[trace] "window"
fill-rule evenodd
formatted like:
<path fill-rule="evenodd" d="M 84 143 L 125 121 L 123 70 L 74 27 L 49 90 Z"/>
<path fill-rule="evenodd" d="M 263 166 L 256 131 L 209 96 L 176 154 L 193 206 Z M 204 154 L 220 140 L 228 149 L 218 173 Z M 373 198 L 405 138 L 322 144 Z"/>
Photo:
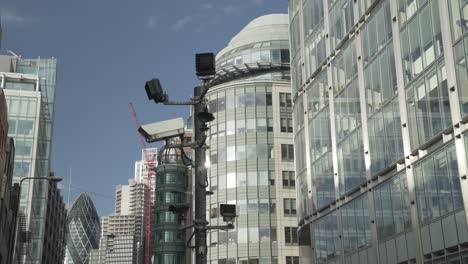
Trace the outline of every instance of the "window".
<path fill-rule="evenodd" d="M 282 118 L 280 119 L 281 127 L 281 132 L 285 132 L 292 133 L 293 131 L 293 129 L 292 118 L 288 117 L 289 118 Z"/>
<path fill-rule="evenodd" d="M 284 209 L 284 215 L 287 216 L 296 216 L 297 212 L 296 207 L 296 199 L 283 199 L 284 205 L 283 203 Z"/>
<path fill-rule="evenodd" d="M 299 257 L 297 256 L 286 256 L 286 264 L 299 264 Z"/>
<path fill-rule="evenodd" d="M 281 146 L 281 150 L 282 160 L 285 161 L 293 161 L 294 159 L 294 146 L 291 144 L 282 144 Z"/>
<path fill-rule="evenodd" d="M 286 245 L 291 244 L 296 244 L 298 243 L 297 228 L 298 227 L 286 227 L 284 228 L 285 232 L 285 241 Z"/>
<path fill-rule="evenodd" d="M 283 188 L 295 188 L 295 172 L 293 171 L 284 171 L 282 172 L 283 182 Z"/>
<path fill-rule="evenodd" d="M 280 106 L 283 107 L 292 107 L 291 94 L 287 93 L 281 93 L 279 94 L 280 96 Z"/>

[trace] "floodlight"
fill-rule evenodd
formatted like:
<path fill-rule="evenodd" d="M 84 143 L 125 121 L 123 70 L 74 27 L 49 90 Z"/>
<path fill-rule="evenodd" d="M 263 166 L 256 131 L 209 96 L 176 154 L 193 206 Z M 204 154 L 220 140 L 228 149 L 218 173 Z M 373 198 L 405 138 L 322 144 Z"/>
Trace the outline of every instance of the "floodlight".
<path fill-rule="evenodd" d="M 144 125 L 139 128 L 138 131 L 144 137 L 148 143 L 151 143 L 164 140 L 175 137 L 181 136 L 185 133 L 184 122 L 183 118 L 179 117 L 179 118 L 172 119 L 160 122 Z"/>
<path fill-rule="evenodd" d="M 205 106 L 202 111 L 197 114 L 197 116 L 201 121 L 207 123 L 205 122 L 210 122 L 214 120 L 215 119 L 213 114 L 209 112 L 208 111 L 207 107 Z"/>
<path fill-rule="evenodd" d="M 229 222 L 233 221 L 236 217 L 236 205 L 234 204 L 220 204 L 220 213 L 222 217 L 223 215 L 223 221 L 228 222 Z"/>
<path fill-rule="evenodd" d="M 62 180 L 62 178 L 60 177 L 51 176 L 47 178 L 48 181 L 53 182 L 61 182 Z"/>
<path fill-rule="evenodd" d="M 216 74 L 215 65 L 215 57 L 214 53 L 199 53 L 201 54 L 196 54 L 196 75 L 199 77 L 203 77 L 212 76 Z"/>
<path fill-rule="evenodd" d="M 154 100 L 155 103 L 162 103 L 166 101 L 167 100 L 167 96 L 164 92 L 160 83 L 159 79 L 153 79 L 151 80 L 146 82 L 145 87 L 146 92 L 149 100 Z"/>
<path fill-rule="evenodd" d="M 186 212 L 190 207 L 191 206 L 187 203 L 177 203 L 179 204 L 174 204 L 169 206 L 169 211 L 176 214 L 181 214 Z"/>

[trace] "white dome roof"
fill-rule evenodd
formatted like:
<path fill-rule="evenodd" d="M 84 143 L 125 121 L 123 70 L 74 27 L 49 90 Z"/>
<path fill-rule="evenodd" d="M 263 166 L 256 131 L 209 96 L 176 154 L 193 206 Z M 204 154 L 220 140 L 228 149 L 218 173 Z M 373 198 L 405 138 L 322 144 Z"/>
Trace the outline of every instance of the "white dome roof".
<path fill-rule="evenodd" d="M 263 16 L 257 18 L 252 21 L 240 31 L 237 35 L 232 38 L 227 47 L 220 51 L 217 55 L 217 57 L 221 57 L 225 53 L 230 50 L 237 48 L 244 45 L 259 42 L 275 40 L 289 40 L 289 16 L 286 14 L 272 14 Z"/>

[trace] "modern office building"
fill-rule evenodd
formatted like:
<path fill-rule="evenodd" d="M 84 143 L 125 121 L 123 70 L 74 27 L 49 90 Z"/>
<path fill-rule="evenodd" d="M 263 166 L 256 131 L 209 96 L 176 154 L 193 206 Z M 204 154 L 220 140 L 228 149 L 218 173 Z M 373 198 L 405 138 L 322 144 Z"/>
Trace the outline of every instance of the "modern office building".
<path fill-rule="evenodd" d="M 134 263 L 136 264 L 143 263 L 144 258 L 145 240 L 145 214 L 146 196 L 147 188 L 146 183 L 139 183 L 134 180 L 129 180 L 128 185 L 121 185 L 117 186 L 116 190 L 115 213 L 109 216 L 102 218 L 101 229 L 101 238 L 99 244 L 99 263 L 113 264 L 122 263 Z"/>
<path fill-rule="evenodd" d="M 6 148 L 5 153 L 4 167 L 0 171 L 0 175 L 3 174 L 3 189 L 0 195 L 0 241 L 3 241 L 0 244 L 0 264 L 19 264 L 19 255 L 23 241 L 19 240 L 17 233 L 19 229 L 17 227 L 18 212 L 20 197 L 20 191 L 19 184 L 12 184 L 15 149 L 13 139 L 7 138 L 6 142 L 1 142 L 0 144 L 5 144 Z M 2 100 L 0 96 L 0 106 Z"/>
<path fill-rule="evenodd" d="M 4 89 L 0 89 L 0 196 L 1 198 L 3 193 L 6 186 L 6 176 L 3 170 L 5 166 L 7 151 L 7 146 L 9 141 L 8 136 L 8 117 L 7 104 L 3 90 Z"/>
<path fill-rule="evenodd" d="M 134 180 L 138 183 L 148 184 L 147 183 L 147 175 L 148 177 L 147 168 L 147 160 L 154 160 L 154 167 L 158 166 L 157 165 L 157 161 L 158 149 L 156 148 L 147 148 L 142 150 L 142 156 L 140 161 L 136 161 L 135 164 L 135 169 Z M 155 198 L 154 194 L 155 186 L 155 176 L 154 176 L 151 181 L 151 200 L 154 204 Z"/>
<path fill-rule="evenodd" d="M 42 263 L 55 264 L 63 264 L 64 260 L 66 242 L 65 237 L 67 225 L 67 212 L 65 204 L 59 188 L 58 187 L 56 182 L 49 182 L 47 205 L 46 223 L 45 228 L 44 246 Z M 54 176 L 52 172 L 50 176 Z"/>
<path fill-rule="evenodd" d="M 209 158 L 209 189 L 215 193 L 207 198 L 207 214 L 210 225 L 226 225 L 219 211 L 219 204 L 236 204 L 238 216 L 235 220 L 235 229 L 228 231 L 210 230 L 208 237 L 208 258 L 211 263 L 286 263 L 298 256 L 297 219 L 296 213 L 293 140 L 292 129 L 292 104 L 291 97 L 288 16 L 280 13 L 258 17 L 242 29 L 216 57 L 217 74 L 209 84 L 211 86 L 206 97 L 209 101 L 209 110 L 217 118 L 209 126 L 207 145 L 211 146 L 207 151 Z"/>
<path fill-rule="evenodd" d="M 90 196 L 86 193 L 82 193 L 73 204 L 67 215 L 66 249 L 64 264 L 89 264 L 90 258 L 90 253 L 93 249 L 97 249 L 99 245 L 100 225 L 99 217 Z"/>
<path fill-rule="evenodd" d="M 8 110 L 9 136 L 15 139 L 16 150 L 15 155 L 15 164 L 13 182 L 18 182 L 25 177 L 47 177 L 49 174 L 52 132 L 53 128 L 56 79 L 56 69 L 57 63 L 56 59 L 25 59 L 15 56 L 0 56 L 0 88 L 3 88 L 7 100 Z M 23 260 L 29 263 L 40 263 L 42 259 L 45 229 L 46 206 L 48 183 L 43 180 L 28 180 L 23 182 L 21 190 L 21 213 L 26 216 L 26 227 L 29 233 L 27 249 Z"/>
<path fill-rule="evenodd" d="M 299 226 L 299 237 L 305 238 L 301 247 L 301 261 L 308 263 L 464 263 L 468 260 L 468 235 L 465 206 L 468 202 L 467 159 L 467 108 L 468 80 L 467 76 L 468 36 L 468 5 L 468 1 L 410 0 L 404 1 L 382 0 L 290 0 L 289 4 L 292 76 L 292 96 L 294 103 L 294 130 Z"/>

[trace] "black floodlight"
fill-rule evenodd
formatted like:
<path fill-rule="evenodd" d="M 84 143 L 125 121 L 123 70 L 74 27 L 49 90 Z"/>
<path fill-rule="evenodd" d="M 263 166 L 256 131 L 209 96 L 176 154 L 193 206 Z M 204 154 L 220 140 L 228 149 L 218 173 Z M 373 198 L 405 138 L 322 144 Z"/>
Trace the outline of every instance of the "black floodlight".
<path fill-rule="evenodd" d="M 213 114 L 209 112 L 208 111 L 207 107 L 205 106 L 202 111 L 197 114 L 197 116 L 201 121 L 205 123 L 213 121 L 215 119 Z"/>
<path fill-rule="evenodd" d="M 196 54 L 196 75 L 199 77 L 205 77 L 212 76 L 216 74 L 215 65 L 215 54 L 213 53 L 198 53 L 200 54 Z"/>
<path fill-rule="evenodd" d="M 167 96 L 164 92 L 160 83 L 159 79 L 153 79 L 151 80 L 146 82 L 145 87 L 146 92 L 149 100 L 154 100 L 156 104 L 157 103 L 162 103 L 166 101 L 167 100 Z"/>
<path fill-rule="evenodd" d="M 220 213 L 222 217 L 223 215 L 223 221 L 228 222 L 229 222 L 233 221 L 236 217 L 236 205 L 234 204 L 220 204 Z"/>
<path fill-rule="evenodd" d="M 177 203 L 179 204 L 174 204 L 169 206 L 169 211 L 175 214 L 181 214 L 186 212 L 190 207 L 191 206 L 187 203 Z"/>

